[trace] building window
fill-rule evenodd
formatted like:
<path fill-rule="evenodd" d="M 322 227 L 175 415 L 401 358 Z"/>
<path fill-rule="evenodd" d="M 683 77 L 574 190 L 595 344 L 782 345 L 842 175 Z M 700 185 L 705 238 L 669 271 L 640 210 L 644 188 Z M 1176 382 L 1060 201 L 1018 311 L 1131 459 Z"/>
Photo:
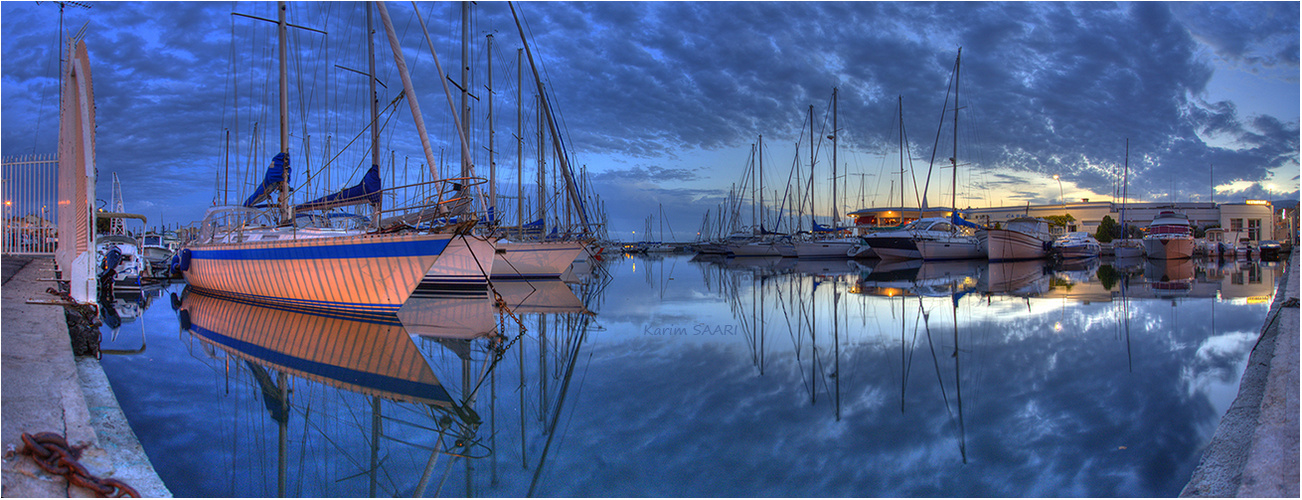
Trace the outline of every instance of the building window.
<path fill-rule="evenodd" d="M 1253 241 L 1259 241 L 1260 237 L 1261 223 L 1261 219 L 1248 219 L 1248 238 Z"/>
<path fill-rule="evenodd" d="M 1239 232 L 1243 230 L 1243 219 L 1239 218 L 1230 219 L 1230 231 L 1235 232 Z"/>

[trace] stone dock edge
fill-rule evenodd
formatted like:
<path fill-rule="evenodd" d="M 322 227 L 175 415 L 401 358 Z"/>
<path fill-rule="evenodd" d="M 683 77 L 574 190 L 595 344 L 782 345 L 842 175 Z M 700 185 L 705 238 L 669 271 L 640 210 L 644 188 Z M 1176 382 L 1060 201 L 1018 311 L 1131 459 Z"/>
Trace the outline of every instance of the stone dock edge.
<path fill-rule="evenodd" d="M 1299 284 L 1298 251 L 1296 247 L 1290 254 L 1287 269 L 1242 376 L 1238 394 L 1219 424 L 1190 480 L 1181 492 L 1179 497 L 1202 497 L 1299 498 L 1299 492 Z"/>
<path fill-rule="evenodd" d="M 54 262 L 49 257 L 7 256 L 3 258 L 3 286 L 0 296 L 3 307 L 0 328 L 1 385 L 4 389 L 0 404 L 4 459 L 0 464 L 0 496 L 35 498 L 90 498 L 98 495 L 91 489 L 70 485 L 65 477 L 48 473 L 38 467 L 32 458 L 19 452 L 24 446 L 20 435 L 53 432 L 65 436 L 70 446 L 82 449 L 79 461 L 90 474 L 102 479 L 113 478 L 133 487 L 143 498 L 173 497 L 157 473 L 124 415 L 100 362 L 92 357 L 74 357 L 62 306 L 28 302 L 58 300 L 47 289 L 54 286 Z"/>

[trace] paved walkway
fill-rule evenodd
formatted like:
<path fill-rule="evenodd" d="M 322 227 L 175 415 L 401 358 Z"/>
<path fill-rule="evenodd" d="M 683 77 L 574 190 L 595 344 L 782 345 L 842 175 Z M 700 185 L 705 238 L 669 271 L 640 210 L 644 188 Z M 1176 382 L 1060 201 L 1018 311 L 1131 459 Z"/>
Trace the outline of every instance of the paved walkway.
<path fill-rule="evenodd" d="M 46 292 L 54 283 L 39 279 L 54 277 L 52 258 L 5 257 L 1 260 L 3 269 L 0 320 L 4 321 L 0 334 L 0 394 L 2 418 L 0 428 L 4 457 L 0 469 L 0 497 L 95 497 L 94 491 L 69 485 L 64 477 L 49 474 L 38 468 L 30 457 L 9 452 L 22 449 L 21 433 L 55 432 L 64 435 L 73 447 L 85 446 L 80 461 L 94 476 L 124 481 L 146 497 L 171 497 L 170 493 L 158 477 L 122 413 L 98 361 L 92 358 L 73 357 L 63 308 L 59 306 L 28 304 L 29 299 L 52 300 L 58 298 Z"/>
<path fill-rule="evenodd" d="M 1241 382 L 1239 393 L 1219 425 L 1190 481 L 1181 493 L 1180 497 L 1299 497 L 1299 284 L 1298 251 L 1294 250 L 1290 257 L 1285 283 L 1268 313 L 1259 339 L 1251 354 Z"/>

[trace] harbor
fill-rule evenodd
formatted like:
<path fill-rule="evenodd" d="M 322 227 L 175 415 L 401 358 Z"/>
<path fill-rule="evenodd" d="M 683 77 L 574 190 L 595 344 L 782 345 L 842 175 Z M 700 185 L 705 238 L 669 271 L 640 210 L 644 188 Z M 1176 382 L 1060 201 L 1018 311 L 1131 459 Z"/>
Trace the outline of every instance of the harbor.
<path fill-rule="evenodd" d="M 754 441 L 772 424 L 830 430 L 867 426 L 871 436 L 905 424 L 879 421 L 892 413 L 907 419 L 948 414 L 929 431 L 888 444 L 833 446 L 811 435 L 784 444 L 839 453 L 857 449 L 893 455 L 918 446 L 934 448 L 928 461 L 911 465 L 940 475 L 950 487 L 885 486 L 872 476 L 852 482 L 855 494 L 873 496 L 974 496 L 1032 491 L 1049 496 L 1287 496 L 1296 489 L 1296 398 L 1289 398 L 1297 375 L 1297 270 L 1233 264 L 1223 271 L 1200 271 L 1183 295 L 1145 285 L 1143 274 L 1105 290 L 1098 277 L 1050 271 L 1042 288 L 1008 283 L 986 266 L 872 270 L 824 261 L 818 268 L 773 266 L 771 262 L 699 262 L 680 255 L 648 260 L 631 256 L 606 263 L 611 281 L 603 286 L 573 284 L 546 293 L 572 300 L 548 299 L 517 309 L 529 333 L 521 336 L 510 319 L 457 299 L 406 311 L 396 326 L 278 312 L 196 295 L 182 284 L 167 286 L 135 319 L 104 330 L 103 359 L 72 358 L 61 322 L 47 322 L 40 341 L 21 335 L 41 328 L 5 328 L 5 444 L 21 447 L 16 435 L 60 428 L 90 444 L 83 461 L 94 475 L 122 479 L 149 496 L 370 496 L 400 494 L 475 496 L 578 496 L 625 491 L 736 496 L 794 495 L 794 490 L 730 481 L 688 482 L 668 491 L 637 481 L 620 487 L 603 479 L 629 465 L 606 453 L 653 453 L 623 441 L 636 436 L 677 436 L 675 447 L 715 444 L 721 418 Z M 1159 490 L 1103 482 L 1082 491 L 1066 483 L 1032 485 L 1014 480 L 1011 458 L 982 437 L 1011 423 L 996 408 L 1025 405 L 1019 391 L 991 386 L 995 372 L 1046 372 L 1024 380 L 1050 381 L 1093 363 L 1163 388 L 1162 352 L 1150 339 L 1177 333 L 1153 321 L 1197 321 L 1208 308 L 1212 334 L 1251 330 L 1251 336 L 1234 341 L 1252 355 L 1215 370 L 1235 369 L 1234 385 L 1210 392 L 1209 424 L 1167 429 L 1172 413 L 1113 408 L 1136 419 L 1141 433 L 1193 432 L 1181 466 L 1160 475 Z M 384 349 L 395 370 L 430 373 L 426 382 L 336 385 L 336 375 L 257 354 L 256 344 L 328 365 L 346 362 L 268 343 L 314 333 L 338 332 L 324 346 L 370 338 L 347 349 L 358 360 L 369 344 Z M 6 257 L 5 318 L 57 314 L 60 307 L 41 304 L 50 261 L 34 259 L 20 267 Z M 1039 341 L 990 342 L 988 321 L 1028 333 L 1042 327 L 1065 336 L 1051 349 L 1076 353 L 1054 364 L 993 362 Z M 37 470 L 25 454 L 5 458 L 6 496 L 79 496 L 63 479 Z M 1099 449 L 1038 445 L 1031 452 L 1044 458 L 1111 454 L 1100 475 L 1124 471 L 1129 455 L 1154 445 L 1125 432 Z M 697 423 L 647 408 L 643 399 L 651 396 L 706 416 L 748 400 L 782 421 L 753 421 L 729 411 Z M 27 363 L 49 364 L 52 356 L 65 360 L 62 378 L 29 385 Z M 1069 418 L 1089 427 L 1115 419 L 1041 407 L 1037 420 Z M 216 461 L 159 460 L 182 455 L 204 442 L 225 450 Z M 1000 486 L 965 479 L 972 468 L 1005 477 Z M 645 411 L 661 417 L 622 421 L 598 415 Z M 274 410 L 273 387 L 289 388 L 286 412 Z M 32 387 L 73 388 L 38 403 Z M 702 364 L 713 368 L 670 377 L 660 370 Z M 618 397 L 629 383 L 648 384 L 642 397 Z M 1115 397 L 1081 387 L 1068 389 L 1063 396 L 1086 390 L 1102 405 Z M 758 467 L 742 457 L 707 467 Z M 628 316 L 643 295 L 659 306 Z M 270 334 L 264 341 L 241 333 L 243 323 Z M 708 397 L 709 407 L 681 399 L 676 392 Z M 685 301 L 695 289 L 709 290 L 714 299 Z M 398 361 L 397 345 L 411 345 L 412 361 Z M 598 483 L 568 479 L 576 466 Z M 786 307 L 814 329 L 786 322 Z M 275 426 L 289 426 L 278 453 Z M 1023 326 L 1001 319 L 1020 308 Z M 683 474 L 676 464 L 660 463 L 663 474 Z M 753 398 L 774 390 L 784 397 L 760 402 Z M 413 383 L 442 388 L 426 397 Z M 8 346 L 47 347 L 41 355 Z M 1125 319 L 1149 326 L 1126 332 Z M 443 331 L 423 330 L 422 323 L 443 326 Z M 385 439 L 367 444 L 378 428 Z M 1150 389 L 1134 397 L 1161 398 Z M 150 377 L 162 368 L 174 377 Z"/>
<path fill-rule="evenodd" d="M 0 167 L 4 497 L 685 497 L 724 498 L 795 497 L 1299 497 L 1299 155 L 1297 6 L 1266 3 L 1019 4 L 566 2 L 282 2 L 170 2 L 163 17 L 150 2 L 3 3 L 4 144 Z"/>

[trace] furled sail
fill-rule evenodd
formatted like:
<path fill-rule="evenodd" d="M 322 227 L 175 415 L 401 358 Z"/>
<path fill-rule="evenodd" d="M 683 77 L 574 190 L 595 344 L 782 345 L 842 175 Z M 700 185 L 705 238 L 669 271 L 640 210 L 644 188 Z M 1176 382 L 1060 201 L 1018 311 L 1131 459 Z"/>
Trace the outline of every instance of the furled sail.
<path fill-rule="evenodd" d="M 279 189 L 280 182 L 289 183 L 291 170 L 289 157 L 287 153 L 281 152 L 276 155 L 273 159 L 272 165 L 268 167 L 263 181 L 254 191 L 244 204 L 247 207 L 252 207 L 268 199 L 271 193 Z"/>
<path fill-rule="evenodd" d="M 373 165 L 358 184 L 340 191 L 296 206 L 295 211 L 325 210 L 336 207 L 355 205 L 365 203 L 376 204 L 380 202 L 381 196 L 381 180 L 378 165 Z"/>
<path fill-rule="evenodd" d="M 845 228 L 839 228 L 821 225 L 815 221 L 813 223 L 813 227 L 812 232 L 819 233 L 823 233 L 838 232 L 843 230 Z"/>
<path fill-rule="evenodd" d="M 954 210 L 951 215 L 951 223 L 957 226 L 967 227 L 976 229 L 980 227 L 976 224 L 971 222 L 963 218 L 961 213 L 957 210 Z"/>

